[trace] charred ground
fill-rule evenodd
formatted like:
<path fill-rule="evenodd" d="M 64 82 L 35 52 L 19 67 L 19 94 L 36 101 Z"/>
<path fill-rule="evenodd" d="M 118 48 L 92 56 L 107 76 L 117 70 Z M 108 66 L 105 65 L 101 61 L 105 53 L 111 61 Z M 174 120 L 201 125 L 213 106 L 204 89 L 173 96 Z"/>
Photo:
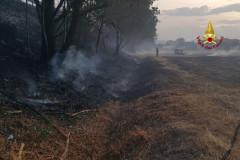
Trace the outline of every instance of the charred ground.
<path fill-rule="evenodd" d="M 61 84 L 53 82 L 48 86 L 52 91 L 44 91 L 42 95 L 56 99 L 55 105 L 38 105 L 37 111 L 47 117 L 47 121 L 37 113 L 22 105 L 14 104 L 8 99 L 9 93 L 1 94 L 1 145 L 1 155 L 3 159 L 9 159 L 12 147 L 19 148 L 21 142 L 26 144 L 23 155 L 24 159 L 56 159 L 61 156 L 64 151 L 66 140 L 55 127 L 61 130 L 64 134 L 71 133 L 68 154 L 68 159 L 166 159 L 221 159 L 233 144 L 225 159 L 236 159 L 239 155 L 239 138 L 237 128 L 239 124 L 239 82 L 237 68 L 239 68 L 239 57 L 158 57 L 145 56 L 138 57 L 139 61 L 135 65 L 134 70 L 131 70 L 132 78 L 127 90 L 119 92 L 118 98 L 111 96 L 107 98 L 101 97 L 103 93 L 96 94 L 99 87 L 94 87 L 93 93 L 105 103 L 99 103 L 95 97 L 91 99 L 82 93 L 65 84 Z M 95 109 L 73 115 L 78 111 L 73 108 L 81 105 L 79 112 L 88 108 L 90 102 Z M 111 78 L 101 77 L 116 82 L 123 74 L 115 74 Z M 13 141 L 5 140 L 11 133 L 15 136 Z M 9 111 L 20 110 L 23 112 L 14 114 Z M 99 85 L 105 86 L 107 81 L 100 81 Z M 13 93 L 23 96 L 22 92 L 16 91 Z M 134 60 L 124 62 L 132 65 Z M 21 85 L 20 81 L 16 80 L 15 84 Z M 115 63 L 118 71 L 120 66 Z M 114 71 L 114 66 L 108 72 Z M 63 111 L 64 106 L 69 109 Z M 98 103 L 101 107 L 96 107 Z M 88 102 L 83 105 L 84 101 Z"/>

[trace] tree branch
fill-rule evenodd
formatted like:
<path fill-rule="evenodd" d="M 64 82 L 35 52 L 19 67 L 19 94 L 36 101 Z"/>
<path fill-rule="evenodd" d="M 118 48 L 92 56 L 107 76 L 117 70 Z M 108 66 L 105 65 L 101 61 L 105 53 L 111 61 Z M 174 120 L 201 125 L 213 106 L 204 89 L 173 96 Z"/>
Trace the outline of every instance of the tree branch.
<path fill-rule="evenodd" d="M 127 40 L 126 42 L 121 44 L 120 47 L 120 49 L 123 49 L 126 45 L 128 42 Z"/>
<path fill-rule="evenodd" d="M 64 23 L 64 21 L 60 23 L 55 32 L 55 33 L 59 33 L 58 32 L 61 28 Z"/>
<path fill-rule="evenodd" d="M 61 20 L 65 18 L 67 15 L 67 11 L 65 10 L 64 9 L 61 15 L 60 15 L 55 19 L 54 20 L 55 23 L 57 23 Z"/>
<path fill-rule="evenodd" d="M 42 25 L 42 12 L 41 7 L 42 7 L 39 1 L 40 0 L 34 0 L 36 5 L 37 16 L 38 16 L 40 24 Z"/>
<path fill-rule="evenodd" d="M 58 38 L 57 37 L 62 35 L 64 32 L 63 30 L 62 32 L 61 32 L 54 36 L 54 38 Z"/>
<path fill-rule="evenodd" d="M 36 5 L 37 6 L 41 6 L 39 0 L 34 0 Z"/>
<path fill-rule="evenodd" d="M 87 9 L 81 12 L 80 13 L 80 17 L 85 15 L 86 14 L 95 10 L 100 9 L 105 7 L 106 8 L 107 7 L 107 3 L 104 4 L 100 6 L 95 6 Z"/>
<path fill-rule="evenodd" d="M 52 21 L 61 7 L 64 1 L 65 0 L 61 0 L 58 5 L 53 14 L 51 19 Z"/>

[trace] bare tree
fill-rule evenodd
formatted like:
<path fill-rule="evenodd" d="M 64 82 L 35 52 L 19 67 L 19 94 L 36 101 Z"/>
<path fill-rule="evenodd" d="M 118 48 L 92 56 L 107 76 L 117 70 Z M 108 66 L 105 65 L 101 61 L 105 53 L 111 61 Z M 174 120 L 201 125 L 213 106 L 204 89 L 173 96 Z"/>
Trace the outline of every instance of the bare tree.
<path fill-rule="evenodd" d="M 46 53 L 46 57 L 48 57 L 48 41 L 46 32 L 45 19 L 45 0 L 42 0 L 42 33 L 44 38 L 43 39 L 43 44 L 45 44 L 41 47 L 44 47 L 45 51 L 44 54 L 41 55 L 42 58 Z M 45 57 L 44 58 L 45 60 Z"/>
<path fill-rule="evenodd" d="M 98 52 L 98 50 L 100 38 L 102 30 L 104 18 L 105 18 L 106 11 L 107 7 L 105 7 L 104 10 L 102 17 L 101 24 L 100 22 L 100 27 L 98 33 L 97 41 L 96 46 L 96 55 Z"/>
<path fill-rule="evenodd" d="M 99 9 L 103 8 L 107 6 L 107 4 L 105 3 L 102 5 L 94 5 L 84 10 L 81 10 L 81 6 L 82 6 L 84 0 L 74 0 L 73 6 L 72 21 L 70 25 L 68 33 L 66 39 L 65 43 L 62 48 L 61 51 L 62 52 L 66 51 L 70 46 L 72 44 L 74 35 L 76 31 L 76 29 L 79 23 L 80 19 L 88 13 L 93 11 Z"/>
<path fill-rule="evenodd" d="M 26 24 L 27 38 L 27 42 L 28 50 L 30 58 L 32 58 L 32 55 L 30 46 L 29 33 L 28 17 L 28 0 L 26 0 L 26 5 L 25 9 L 26 15 Z"/>
<path fill-rule="evenodd" d="M 66 40 L 67 30 L 68 15 L 70 7 L 69 6 L 69 0 L 64 0 L 64 9 L 66 13 L 66 16 L 64 18 L 64 31 L 63 44 L 64 44 Z"/>
<path fill-rule="evenodd" d="M 42 0 L 41 4 L 39 0 L 34 0 L 36 5 L 36 9 L 40 24 L 41 24 L 42 40 L 41 55 L 40 59 L 42 62 L 46 62 L 50 59 L 52 58 L 52 57 L 55 53 L 55 40 L 57 36 L 55 34 L 55 25 L 56 25 L 54 21 L 56 16 L 58 12 L 62 6 L 65 0 L 60 0 L 60 1 L 56 8 L 55 7 L 55 0 Z"/>
<path fill-rule="evenodd" d="M 121 33 L 119 29 L 117 27 L 116 32 L 116 47 L 115 54 L 118 55 L 120 50 L 120 43 Z"/>

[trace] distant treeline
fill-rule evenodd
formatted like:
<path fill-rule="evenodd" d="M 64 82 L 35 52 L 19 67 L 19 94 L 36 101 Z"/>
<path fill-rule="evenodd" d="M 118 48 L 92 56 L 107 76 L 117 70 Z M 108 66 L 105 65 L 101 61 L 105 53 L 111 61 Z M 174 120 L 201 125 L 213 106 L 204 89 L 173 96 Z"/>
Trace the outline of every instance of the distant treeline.
<path fill-rule="evenodd" d="M 159 44 L 158 47 L 160 48 L 171 49 L 175 48 L 190 49 L 195 49 L 200 48 L 202 47 L 197 44 L 197 40 L 196 42 L 192 41 L 185 41 L 185 39 L 183 38 L 177 38 L 179 39 L 175 40 L 176 41 L 170 40 L 163 44 Z M 215 50 L 232 50 L 236 49 L 236 50 L 240 49 L 240 40 L 238 39 L 232 39 L 224 38 L 222 44 Z"/>

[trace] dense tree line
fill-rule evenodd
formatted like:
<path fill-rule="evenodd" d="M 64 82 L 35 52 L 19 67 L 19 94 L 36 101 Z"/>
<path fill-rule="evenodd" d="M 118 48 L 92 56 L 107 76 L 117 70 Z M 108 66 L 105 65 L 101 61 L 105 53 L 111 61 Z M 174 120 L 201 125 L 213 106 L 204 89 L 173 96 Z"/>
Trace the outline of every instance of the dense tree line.
<path fill-rule="evenodd" d="M 110 50 L 118 55 L 121 48 L 126 47 L 132 49 L 143 40 L 155 41 L 156 35 L 157 14 L 159 14 L 158 8 L 152 7 L 154 0 L 78 0 L 34 0 L 39 21 L 41 28 L 41 35 L 42 39 L 41 46 L 41 54 L 40 59 L 42 62 L 46 62 L 52 58 L 56 52 L 65 52 L 71 45 L 75 45 L 79 49 L 91 51 L 91 53 L 107 52 Z"/>

